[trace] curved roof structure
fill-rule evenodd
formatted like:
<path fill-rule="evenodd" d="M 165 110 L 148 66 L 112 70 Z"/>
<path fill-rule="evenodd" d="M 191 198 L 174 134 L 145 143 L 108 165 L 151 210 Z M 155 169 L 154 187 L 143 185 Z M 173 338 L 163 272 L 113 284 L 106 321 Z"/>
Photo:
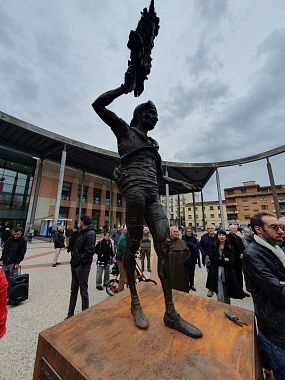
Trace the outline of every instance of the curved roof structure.
<path fill-rule="evenodd" d="M 61 159 L 61 153 L 65 145 L 67 153 L 66 165 L 104 178 L 111 179 L 114 168 L 119 165 L 120 160 L 118 154 L 115 152 L 92 146 L 46 130 L 11 116 L 0 111 L 0 157 L 14 161 L 20 158 L 22 163 L 30 164 L 34 157 L 45 159 L 60 163 Z M 262 159 L 285 152 L 285 145 L 279 147 L 263 153 L 235 160 L 210 163 L 186 163 L 162 161 L 163 168 L 167 168 L 169 176 L 176 179 L 196 184 L 196 191 L 201 190 L 205 185 L 218 167 L 238 165 Z M 170 194 L 187 193 L 190 191 L 177 184 L 168 186 Z M 161 194 L 165 194 L 165 186 L 161 183 L 160 188 Z"/>

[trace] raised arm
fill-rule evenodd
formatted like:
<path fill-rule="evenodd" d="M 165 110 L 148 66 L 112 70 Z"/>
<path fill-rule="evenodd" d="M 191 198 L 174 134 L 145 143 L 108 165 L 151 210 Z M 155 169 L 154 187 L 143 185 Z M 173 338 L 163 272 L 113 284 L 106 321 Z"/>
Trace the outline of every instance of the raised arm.
<path fill-rule="evenodd" d="M 106 92 L 101 95 L 93 102 L 92 106 L 95 111 L 102 120 L 108 125 L 113 128 L 120 125 L 122 120 L 113 112 L 105 108 L 110 104 L 117 98 L 122 95 L 132 92 L 134 88 L 134 69 L 133 65 L 130 65 L 126 73 L 125 72 L 125 77 L 124 84 L 117 88 Z"/>
<path fill-rule="evenodd" d="M 105 123 L 111 127 L 113 127 L 122 120 L 113 112 L 105 108 L 117 98 L 125 93 L 124 85 L 121 85 L 121 86 L 115 89 L 106 92 L 101 95 L 93 102 L 92 106 L 95 111 L 98 115 Z"/>

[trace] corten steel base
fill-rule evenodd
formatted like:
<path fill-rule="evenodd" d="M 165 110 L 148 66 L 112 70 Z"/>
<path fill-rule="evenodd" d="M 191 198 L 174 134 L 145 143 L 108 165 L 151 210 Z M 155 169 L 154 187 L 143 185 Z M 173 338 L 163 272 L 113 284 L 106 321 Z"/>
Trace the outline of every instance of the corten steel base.
<path fill-rule="evenodd" d="M 203 339 L 192 339 L 163 325 L 164 301 L 161 287 L 148 283 L 141 283 L 138 287 L 141 303 L 150 323 L 148 330 L 143 331 L 136 328 L 130 312 L 130 296 L 127 290 L 106 300 L 63 322 L 40 333 L 33 379 L 61 379 L 65 380 L 100 379 L 185 379 L 189 380 L 230 379 L 261 379 L 258 374 L 260 370 L 255 348 L 253 312 L 182 292 L 174 291 L 176 309 L 187 320 L 202 330 Z M 249 326 L 239 327 L 224 316 L 224 310 L 236 313 L 240 319 L 247 322 Z"/>

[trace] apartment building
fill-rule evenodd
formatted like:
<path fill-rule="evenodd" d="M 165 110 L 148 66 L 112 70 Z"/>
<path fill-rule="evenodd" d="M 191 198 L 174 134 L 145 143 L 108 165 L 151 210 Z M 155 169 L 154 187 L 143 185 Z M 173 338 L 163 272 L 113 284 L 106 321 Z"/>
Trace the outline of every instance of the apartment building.
<path fill-rule="evenodd" d="M 217 226 L 221 226 L 221 217 L 219 201 L 206 201 L 202 202 L 195 202 L 196 219 L 197 229 L 203 229 L 204 225 L 211 224 Z M 194 226 L 195 224 L 193 202 L 185 204 L 185 218 L 186 226 L 190 224 Z M 226 213 L 226 208 L 223 201 L 223 213 L 225 219 Z M 203 221 L 203 211 L 202 207 L 204 207 L 204 224 Z"/>
<path fill-rule="evenodd" d="M 275 214 L 275 209 L 273 200 L 272 191 L 270 186 L 261 186 L 254 181 L 247 181 L 241 186 L 224 189 L 226 211 L 227 219 L 231 222 L 236 222 L 240 224 L 249 224 L 251 216 L 262 211 Z M 282 215 L 285 215 L 285 185 L 276 185 L 276 189 L 280 207 Z"/>
<path fill-rule="evenodd" d="M 185 210 L 186 204 L 192 202 L 192 193 L 185 193 L 187 194 L 174 195 L 170 195 L 169 198 L 169 210 L 170 224 L 182 225 L 185 226 L 185 222 L 186 218 Z M 165 211 L 165 213 L 167 212 L 166 207 L 166 197 L 161 195 L 160 199 Z M 197 194 L 195 194 L 195 201 L 197 201 L 198 203 L 199 198 Z"/>

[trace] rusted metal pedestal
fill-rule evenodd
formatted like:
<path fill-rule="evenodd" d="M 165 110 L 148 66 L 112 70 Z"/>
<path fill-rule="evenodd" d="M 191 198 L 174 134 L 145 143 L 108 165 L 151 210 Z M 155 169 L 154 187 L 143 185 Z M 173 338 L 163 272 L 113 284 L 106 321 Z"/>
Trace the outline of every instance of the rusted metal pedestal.
<path fill-rule="evenodd" d="M 94 306 L 83 312 L 40 333 L 33 379 L 66 380 L 101 379 L 180 379 L 207 380 L 212 379 L 241 380 L 261 379 L 255 344 L 253 315 L 251 311 L 220 303 L 190 294 L 174 291 L 176 309 L 184 318 L 202 330 L 204 338 L 196 340 L 165 327 L 163 323 L 164 301 L 161 287 L 148 283 L 141 283 L 138 287 L 141 303 L 150 323 L 148 330 L 144 331 L 138 330 L 135 326 L 130 313 L 130 296 L 127 290 Z M 239 327 L 224 316 L 224 310 L 236 313 L 240 319 L 247 322 L 249 326 Z"/>

